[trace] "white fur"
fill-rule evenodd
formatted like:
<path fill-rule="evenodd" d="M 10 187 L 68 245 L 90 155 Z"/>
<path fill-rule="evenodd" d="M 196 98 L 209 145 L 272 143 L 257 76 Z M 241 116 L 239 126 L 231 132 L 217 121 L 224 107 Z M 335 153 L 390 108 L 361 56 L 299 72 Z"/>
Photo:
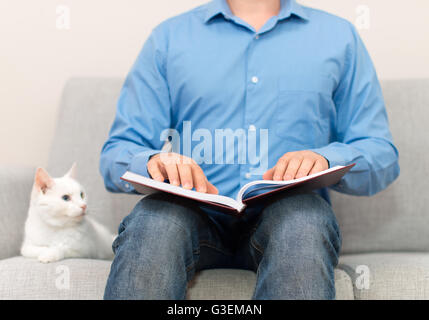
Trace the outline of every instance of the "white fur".
<path fill-rule="evenodd" d="M 21 254 L 26 257 L 35 258 L 44 263 L 52 262 L 68 258 L 81 258 L 110 259 L 114 257 L 111 246 L 115 237 L 106 228 L 86 215 L 85 209 L 86 203 L 86 195 L 81 185 L 74 179 L 75 171 L 75 164 L 65 176 L 51 179 L 45 170 L 39 168 L 36 174 L 35 182 L 33 187 L 28 215 L 25 225 L 24 241 L 21 250 Z M 63 195 L 69 195 L 71 200 L 67 201 L 62 199 Z M 81 197 L 81 192 L 84 192 L 84 198 Z"/>

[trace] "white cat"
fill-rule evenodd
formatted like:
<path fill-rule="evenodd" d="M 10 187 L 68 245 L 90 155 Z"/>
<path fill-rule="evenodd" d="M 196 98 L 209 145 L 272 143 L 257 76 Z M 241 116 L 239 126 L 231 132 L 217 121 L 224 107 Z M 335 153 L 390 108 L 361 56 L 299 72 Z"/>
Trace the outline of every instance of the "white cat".
<path fill-rule="evenodd" d="M 75 179 L 76 163 L 62 178 L 51 178 L 43 168 L 38 168 L 36 172 L 27 219 L 25 225 L 24 241 L 21 250 L 21 254 L 26 257 L 35 258 L 44 263 L 52 262 L 67 258 L 81 258 L 110 259 L 114 257 L 111 246 L 115 236 L 110 233 L 106 228 L 86 215 L 86 195 L 81 185 Z"/>

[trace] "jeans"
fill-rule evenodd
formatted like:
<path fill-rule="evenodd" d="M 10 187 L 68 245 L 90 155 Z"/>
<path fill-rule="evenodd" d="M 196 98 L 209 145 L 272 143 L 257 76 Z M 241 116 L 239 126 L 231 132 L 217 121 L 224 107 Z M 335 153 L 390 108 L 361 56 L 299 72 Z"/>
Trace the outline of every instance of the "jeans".
<path fill-rule="evenodd" d="M 112 245 L 115 254 L 104 295 L 104 299 L 186 299 L 187 284 L 198 270 L 214 268 L 235 268 L 251 270 L 257 272 L 257 280 L 252 299 L 335 299 L 334 269 L 337 265 L 341 242 L 341 236 L 335 216 L 329 204 L 321 197 L 313 193 L 274 197 L 261 208 L 246 209 L 245 216 L 240 218 L 223 214 L 208 213 L 190 200 L 170 195 L 154 194 L 141 199 L 130 214 L 120 223 L 118 236 Z"/>

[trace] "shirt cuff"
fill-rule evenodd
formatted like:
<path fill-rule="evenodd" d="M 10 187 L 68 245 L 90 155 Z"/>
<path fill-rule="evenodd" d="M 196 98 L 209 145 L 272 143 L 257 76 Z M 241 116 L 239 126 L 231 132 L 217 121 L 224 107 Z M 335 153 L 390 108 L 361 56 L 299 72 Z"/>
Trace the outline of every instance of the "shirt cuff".
<path fill-rule="evenodd" d="M 333 143 L 320 148 L 310 149 L 310 150 L 324 157 L 328 162 L 329 168 L 332 168 L 336 166 L 343 166 L 347 165 L 347 161 L 344 157 L 344 152 L 340 152 L 343 151 L 345 146 L 338 143 Z M 340 191 L 344 186 L 343 181 L 343 177 L 338 183 L 330 187 L 335 190 Z"/>
<path fill-rule="evenodd" d="M 344 158 L 341 153 L 337 152 L 336 148 L 331 144 L 320 148 L 310 149 L 310 151 L 314 152 L 322 156 L 328 161 L 329 167 L 330 168 L 337 166 L 345 166 L 346 162 Z"/>
<path fill-rule="evenodd" d="M 147 164 L 151 156 L 152 156 L 161 152 L 160 150 L 154 150 L 150 149 L 139 153 L 137 154 L 132 158 L 128 168 L 128 171 L 150 178 L 151 178 L 147 170 Z"/>

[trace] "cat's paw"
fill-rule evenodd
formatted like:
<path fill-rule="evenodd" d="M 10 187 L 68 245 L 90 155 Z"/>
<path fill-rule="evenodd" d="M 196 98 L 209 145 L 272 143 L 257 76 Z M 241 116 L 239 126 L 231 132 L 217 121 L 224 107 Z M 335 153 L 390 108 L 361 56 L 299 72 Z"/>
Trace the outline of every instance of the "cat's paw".
<path fill-rule="evenodd" d="M 43 263 L 48 263 L 58 261 L 62 259 L 63 258 L 61 253 L 57 250 L 53 249 L 46 249 L 48 250 L 44 250 L 38 257 L 38 260 Z"/>

